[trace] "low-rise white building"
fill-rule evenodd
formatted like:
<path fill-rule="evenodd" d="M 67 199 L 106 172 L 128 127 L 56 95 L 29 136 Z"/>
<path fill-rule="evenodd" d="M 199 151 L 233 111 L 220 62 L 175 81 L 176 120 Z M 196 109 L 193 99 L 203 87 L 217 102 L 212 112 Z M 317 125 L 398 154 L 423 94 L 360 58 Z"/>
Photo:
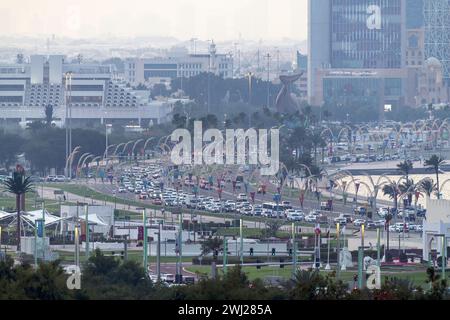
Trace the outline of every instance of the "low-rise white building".
<path fill-rule="evenodd" d="M 53 106 L 53 117 L 55 124 L 63 125 L 69 117 L 75 123 L 87 120 L 95 120 L 101 123 L 111 123 L 115 121 L 154 124 L 167 121 L 174 107 L 168 102 L 151 100 L 149 91 L 133 90 L 125 81 L 117 79 L 113 67 L 109 65 L 80 63 L 67 63 L 63 55 L 31 55 L 29 63 L 0 65 L 0 122 L 18 122 L 25 125 L 31 121 L 45 119 L 45 107 L 49 105 Z"/>
<path fill-rule="evenodd" d="M 216 51 L 216 45 L 212 43 L 208 53 L 204 54 L 179 54 L 169 53 L 169 55 L 164 57 L 144 58 L 138 58 L 128 59 L 125 63 L 125 71 L 124 75 L 127 82 L 134 86 L 141 84 L 147 83 L 151 84 L 163 82 L 182 77 L 189 78 L 205 72 L 209 72 L 222 77 L 227 78 L 233 77 L 233 59 L 231 55 L 227 54 L 218 54 Z"/>
<path fill-rule="evenodd" d="M 112 228 L 114 224 L 114 207 L 110 206 L 96 205 L 88 205 L 88 221 L 91 226 L 90 228 L 91 232 L 97 233 L 101 233 L 105 235 L 111 232 Z M 82 222 L 86 220 L 85 208 L 81 206 L 63 205 L 61 207 L 61 217 L 63 220 L 63 226 L 61 229 L 61 233 L 66 232 L 73 232 L 74 230 L 76 217 L 78 216 L 80 221 Z"/>
<path fill-rule="evenodd" d="M 426 205 L 427 210 L 426 219 L 423 224 L 423 259 L 428 262 L 430 258 L 430 254 L 434 249 L 437 254 L 437 257 L 441 256 L 443 247 L 447 248 L 448 248 L 448 240 L 450 237 L 450 200 L 441 199 L 437 200 L 428 198 Z M 448 258 L 447 253 L 446 256 Z"/>

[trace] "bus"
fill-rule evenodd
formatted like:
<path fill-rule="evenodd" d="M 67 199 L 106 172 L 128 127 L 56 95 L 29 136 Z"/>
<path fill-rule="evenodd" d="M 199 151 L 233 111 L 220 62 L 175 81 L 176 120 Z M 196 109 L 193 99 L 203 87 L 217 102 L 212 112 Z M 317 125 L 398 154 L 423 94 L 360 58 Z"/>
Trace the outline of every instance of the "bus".
<path fill-rule="evenodd" d="M 272 202 L 269 203 L 263 203 L 262 208 L 263 206 L 263 209 L 271 210 L 272 212 L 276 212 L 278 207 L 278 209 L 278 211 L 282 212 L 286 209 L 288 209 L 282 204 L 278 204 L 278 206 L 277 205 L 276 203 Z"/>

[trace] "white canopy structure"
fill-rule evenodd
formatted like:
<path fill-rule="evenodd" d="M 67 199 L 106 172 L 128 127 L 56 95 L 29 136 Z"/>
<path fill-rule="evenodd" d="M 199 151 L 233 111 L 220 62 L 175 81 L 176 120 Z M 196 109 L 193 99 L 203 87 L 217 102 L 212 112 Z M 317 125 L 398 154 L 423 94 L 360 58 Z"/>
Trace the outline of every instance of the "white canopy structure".
<path fill-rule="evenodd" d="M 6 219 L 12 217 L 16 215 L 18 213 L 9 213 L 4 211 L 0 211 L 0 220 Z"/>
<path fill-rule="evenodd" d="M 108 224 L 103 221 L 97 214 L 88 214 L 88 224 L 91 225 L 104 226 L 108 226 Z M 85 221 L 86 219 L 85 215 L 82 215 L 78 217 L 80 220 Z"/>
<path fill-rule="evenodd" d="M 29 222 L 34 225 L 35 225 L 36 221 L 43 218 L 43 214 L 42 210 L 36 210 L 34 211 L 22 212 L 22 217 Z M 59 217 L 51 214 L 46 210 L 44 208 L 44 212 L 45 226 L 48 226 L 59 223 L 62 219 Z"/>

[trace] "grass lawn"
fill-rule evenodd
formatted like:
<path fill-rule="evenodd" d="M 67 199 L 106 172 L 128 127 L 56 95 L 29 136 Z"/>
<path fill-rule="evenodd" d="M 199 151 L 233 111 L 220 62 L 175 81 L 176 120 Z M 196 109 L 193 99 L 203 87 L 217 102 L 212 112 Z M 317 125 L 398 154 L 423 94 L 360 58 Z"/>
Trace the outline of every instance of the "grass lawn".
<path fill-rule="evenodd" d="M 282 277 L 286 279 L 290 278 L 292 274 L 292 266 L 286 266 L 282 268 L 272 266 L 270 267 L 266 266 L 258 270 L 256 267 L 244 267 L 243 270 L 251 280 L 258 278 L 263 279 L 268 276 L 273 276 Z M 423 287 L 427 287 L 426 280 L 427 276 L 425 270 L 419 271 L 413 271 L 397 270 L 395 271 L 391 269 L 387 270 L 382 269 L 382 281 L 388 277 L 394 277 L 402 279 L 409 279 L 415 284 Z M 186 270 L 203 275 L 210 275 L 211 270 L 211 266 L 191 266 L 186 268 Z M 356 269 L 351 271 L 341 271 L 340 278 L 343 282 L 353 281 L 353 276 L 358 273 Z M 223 269 L 218 267 L 218 273 L 223 275 Z M 332 271 L 321 270 L 322 273 L 328 273 Z"/>
<path fill-rule="evenodd" d="M 10 210 L 14 211 L 16 207 L 15 198 L 11 197 L 0 197 L 0 209 L 4 208 L 6 210 L 10 211 Z M 45 207 L 49 212 L 54 213 L 59 213 L 59 205 L 58 201 L 50 200 L 46 199 Z M 35 203 L 34 198 L 29 197 L 27 198 L 26 199 L 26 210 L 29 211 L 33 210 L 37 210 L 41 208 L 41 204 L 37 202 L 37 208 L 35 207 Z"/>

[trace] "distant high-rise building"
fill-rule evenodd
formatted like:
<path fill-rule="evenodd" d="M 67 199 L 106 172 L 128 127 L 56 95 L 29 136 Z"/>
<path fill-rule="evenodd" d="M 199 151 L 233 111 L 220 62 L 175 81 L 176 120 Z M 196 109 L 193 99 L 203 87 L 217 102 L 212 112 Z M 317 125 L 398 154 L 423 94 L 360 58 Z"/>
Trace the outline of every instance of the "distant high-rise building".
<path fill-rule="evenodd" d="M 439 60 L 444 70 L 444 77 L 448 82 L 450 78 L 450 4 L 448 0 L 424 0 L 424 18 L 425 40 L 425 52 L 426 58 L 435 58 Z"/>
<path fill-rule="evenodd" d="M 308 57 L 307 56 L 302 54 L 298 51 L 297 52 L 297 69 L 302 70 L 307 70 L 308 61 Z"/>
<path fill-rule="evenodd" d="M 423 27 L 424 23 L 424 2 L 429 1 L 427 0 L 406 0 L 406 28 L 409 29 L 418 29 Z"/>
<path fill-rule="evenodd" d="M 366 105 L 382 109 L 384 105 L 399 105 L 404 103 L 406 87 L 404 83 L 406 76 L 405 62 L 406 0 L 309 0 L 308 63 L 308 100 L 310 104 L 317 106 L 325 104 L 342 105 Z"/>

